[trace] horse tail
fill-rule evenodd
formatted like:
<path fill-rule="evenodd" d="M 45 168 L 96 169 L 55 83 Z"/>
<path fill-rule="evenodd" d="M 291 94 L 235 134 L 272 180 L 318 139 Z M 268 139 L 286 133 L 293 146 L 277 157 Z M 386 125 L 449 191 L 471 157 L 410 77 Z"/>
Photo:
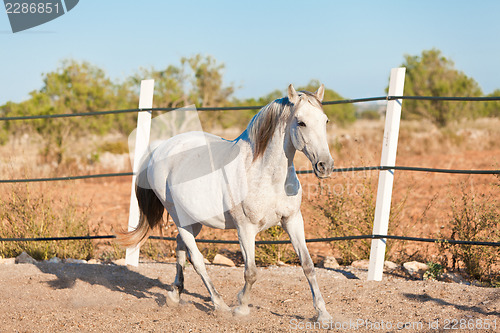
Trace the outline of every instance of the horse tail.
<path fill-rule="evenodd" d="M 134 230 L 126 232 L 119 233 L 118 238 L 118 242 L 125 247 L 133 247 L 138 244 L 142 245 L 146 241 L 151 230 L 153 229 L 161 223 L 163 219 L 164 207 L 162 203 L 152 189 L 142 187 L 136 184 L 136 195 L 140 213 L 139 224 Z M 145 177 L 141 179 L 146 179 L 147 168 L 145 168 L 138 177 Z M 144 183 L 140 182 L 138 183 L 142 185 Z"/>

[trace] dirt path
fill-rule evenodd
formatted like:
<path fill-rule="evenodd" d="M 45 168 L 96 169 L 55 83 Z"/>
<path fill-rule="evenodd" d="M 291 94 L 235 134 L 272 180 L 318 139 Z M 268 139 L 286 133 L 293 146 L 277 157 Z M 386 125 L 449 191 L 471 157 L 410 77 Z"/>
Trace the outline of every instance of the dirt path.
<path fill-rule="evenodd" d="M 175 275 L 175 264 L 143 263 L 136 269 L 113 265 L 69 264 L 40 263 L 35 265 L 25 264 L 0 266 L 0 332 L 223 332 L 271 332 L 305 330 L 313 327 L 314 312 L 309 289 L 300 266 L 259 268 L 258 280 L 253 290 L 251 314 L 246 318 L 236 318 L 230 314 L 214 312 L 206 290 L 191 266 L 186 269 L 186 292 L 183 296 L 183 304 L 176 307 L 167 305 L 166 294 Z M 430 281 L 412 281 L 386 274 L 382 282 L 367 282 L 365 269 L 343 268 L 338 270 L 317 269 L 317 274 L 328 309 L 335 319 L 332 325 L 344 331 L 375 332 L 412 331 L 435 332 L 453 328 L 469 327 L 481 332 L 492 332 L 500 330 L 500 291 L 496 289 Z M 234 306 L 237 294 L 243 283 L 243 269 L 209 265 L 208 270 L 216 286 L 228 304 Z M 430 329 L 429 325 L 440 329 Z"/>

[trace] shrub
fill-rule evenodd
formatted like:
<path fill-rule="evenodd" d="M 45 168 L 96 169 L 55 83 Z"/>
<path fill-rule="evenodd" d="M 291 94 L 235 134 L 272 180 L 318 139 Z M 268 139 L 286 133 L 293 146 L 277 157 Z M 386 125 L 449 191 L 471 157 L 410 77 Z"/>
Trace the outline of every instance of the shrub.
<path fill-rule="evenodd" d="M 115 242 L 111 242 L 105 242 L 104 245 L 107 248 L 101 252 L 98 256 L 101 261 L 106 262 L 111 262 L 115 260 L 125 258 L 126 250 Z"/>
<path fill-rule="evenodd" d="M 327 219 L 327 237 L 343 237 L 363 235 L 368 235 L 372 234 L 376 200 L 373 182 L 370 178 L 364 178 L 353 193 L 336 193 L 336 191 L 331 191 L 324 185 L 319 185 L 321 190 L 317 195 L 318 204 L 314 207 L 321 212 Z M 340 252 L 342 259 L 342 264 L 347 265 L 356 260 L 365 259 L 369 258 L 371 245 L 371 239 L 361 239 L 359 240 L 343 240 L 330 243 L 334 252 Z M 397 219 L 404 206 L 406 200 L 406 196 L 398 205 L 392 204 L 389 226 L 389 235 L 398 226 Z M 393 242 L 387 242 L 386 251 L 390 260 L 391 250 L 395 243 Z"/>
<path fill-rule="evenodd" d="M 477 195 L 467 190 L 462 186 L 460 198 L 452 197 L 451 235 L 442 238 L 458 240 L 500 242 L 500 210 L 497 199 L 493 194 L 488 195 L 484 194 Z M 498 269 L 500 254 L 500 247 L 483 246 L 462 244 L 453 245 L 447 242 L 440 243 L 443 250 L 448 250 L 451 255 L 451 262 L 452 268 L 460 268 L 461 263 L 465 266 L 465 270 L 471 277 L 482 281 L 494 283 L 495 281 L 500 282 L 500 273 Z M 444 263 L 448 264 L 448 260 L 444 256 Z"/>
<path fill-rule="evenodd" d="M 429 269 L 424 273 L 423 278 L 427 280 L 437 280 L 441 278 L 444 271 L 444 269 L 442 265 L 438 263 L 430 262 L 427 263 Z"/>
<path fill-rule="evenodd" d="M 368 183 L 365 182 L 363 189 L 359 194 L 359 202 L 355 202 L 355 198 L 350 195 L 339 195 L 328 190 L 326 192 L 326 202 L 316 206 L 328 220 L 327 231 L 329 237 L 342 237 L 358 235 L 367 235 L 372 233 L 374 210 L 375 212 L 375 199 Z M 343 265 L 350 264 L 353 260 L 366 259 L 369 257 L 371 243 L 369 239 L 363 239 L 361 240 L 349 240 L 334 242 L 330 243 L 334 250 L 340 251 Z"/>
<path fill-rule="evenodd" d="M 101 152 L 108 152 L 114 154 L 125 154 L 129 152 L 128 142 L 124 141 L 115 141 L 113 142 L 105 142 L 101 144 L 97 149 Z"/>
<path fill-rule="evenodd" d="M 266 266 L 280 262 L 296 262 L 298 259 L 291 245 L 292 244 L 261 244 L 256 246 L 256 264 Z M 286 232 L 281 226 L 274 226 L 260 233 L 260 240 L 271 241 L 283 240 L 288 239 Z"/>
<path fill-rule="evenodd" d="M 461 71 L 455 69 L 453 61 L 443 56 L 440 50 L 434 49 L 430 50 L 424 50 L 421 55 L 414 56 L 408 55 L 405 56 L 405 63 L 401 66 L 407 68 L 405 82 L 405 95 L 426 96 L 440 97 L 445 96 L 460 96 L 477 97 L 482 95 L 482 91 L 476 81 Z M 446 126 L 448 123 L 465 118 L 474 118 L 481 115 L 481 111 L 478 104 L 469 102 L 452 103 L 444 101 L 434 100 L 406 100 L 404 103 L 405 112 L 401 115 L 410 119 L 428 119 L 440 127 Z"/>
<path fill-rule="evenodd" d="M 9 196 L 4 199 L 0 199 L 0 238 L 24 238 L 47 237 L 78 236 L 90 235 L 89 225 L 88 227 L 89 208 L 78 209 L 76 203 L 69 198 L 59 203 L 43 191 L 32 191 L 28 185 L 14 185 Z M 72 241 L 13 242 L 0 242 L 0 255 L 7 257 L 14 257 L 25 251 L 36 260 L 46 260 L 56 256 L 60 258 L 90 259 L 93 255 L 94 247 L 91 240 Z"/>

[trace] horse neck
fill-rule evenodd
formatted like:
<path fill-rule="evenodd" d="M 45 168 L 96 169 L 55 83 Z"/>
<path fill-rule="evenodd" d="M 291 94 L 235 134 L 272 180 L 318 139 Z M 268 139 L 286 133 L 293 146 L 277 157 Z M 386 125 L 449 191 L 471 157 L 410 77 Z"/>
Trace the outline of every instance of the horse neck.
<path fill-rule="evenodd" d="M 283 124 L 276 127 L 276 129 L 268 145 L 261 158 L 262 168 L 265 173 L 280 174 L 276 171 L 282 170 L 285 176 L 287 171 L 293 166 L 293 161 L 296 150 L 292 143 L 286 124 Z"/>

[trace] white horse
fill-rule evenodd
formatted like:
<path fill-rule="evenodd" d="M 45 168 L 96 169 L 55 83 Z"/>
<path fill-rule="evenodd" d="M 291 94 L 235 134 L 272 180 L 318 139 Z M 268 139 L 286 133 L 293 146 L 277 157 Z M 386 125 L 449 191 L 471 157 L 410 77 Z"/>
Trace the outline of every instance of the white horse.
<path fill-rule="evenodd" d="M 302 189 L 296 174 L 293 161 L 296 150 L 303 152 L 311 162 L 316 176 L 324 179 L 333 171 L 333 161 L 328 147 L 326 129 L 327 117 L 323 111 L 321 102 L 324 94 L 323 84 L 315 93 L 303 91 L 296 92 L 291 84 L 288 88 L 288 96 L 274 101 L 265 106 L 253 118 L 244 132 L 234 142 L 201 132 L 189 132 L 175 136 L 159 145 L 146 159 L 143 171 L 139 174 L 136 193 L 141 213 L 140 223 L 136 229 L 121 236 L 121 245 L 132 246 L 145 241 L 150 230 L 161 223 L 165 207 L 178 228 L 177 245 L 177 272 L 172 291 L 167 294 L 171 301 L 179 302 L 184 286 L 183 270 L 186 260 L 186 249 L 197 273 L 201 276 L 216 309 L 229 310 L 208 276 L 202 256 L 194 240 L 203 226 L 222 229 L 236 229 L 245 263 L 245 284 L 238 296 L 239 304 L 234 310 L 234 314 L 245 315 L 249 313 L 250 290 L 256 280 L 255 247 L 255 238 L 258 232 L 280 224 L 286 231 L 299 258 L 312 292 L 314 306 L 318 314 L 317 321 L 331 320 L 318 285 L 313 264 L 306 245 L 301 210 Z"/>

